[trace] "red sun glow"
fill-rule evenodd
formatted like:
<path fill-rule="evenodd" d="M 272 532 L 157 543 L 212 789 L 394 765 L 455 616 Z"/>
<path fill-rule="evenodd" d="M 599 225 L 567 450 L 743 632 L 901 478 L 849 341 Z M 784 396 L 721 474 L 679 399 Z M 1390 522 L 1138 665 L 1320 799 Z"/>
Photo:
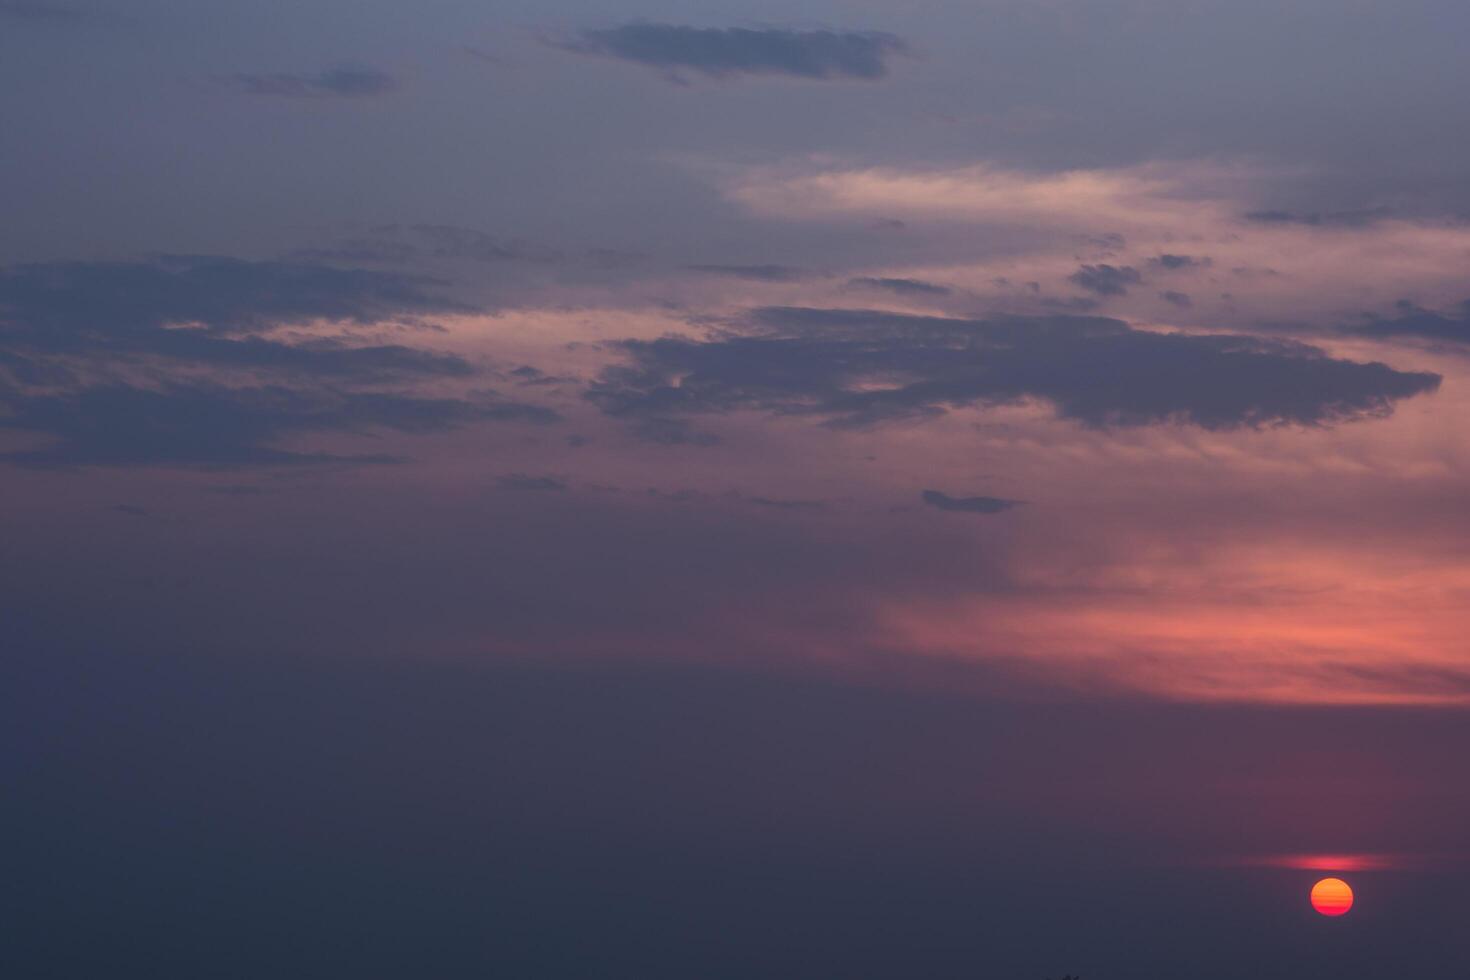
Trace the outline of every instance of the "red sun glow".
<path fill-rule="evenodd" d="M 1338 878 L 1326 878 L 1317 882 L 1312 888 L 1310 898 L 1313 908 L 1322 915 L 1334 917 L 1341 916 L 1347 913 L 1353 905 L 1354 897 L 1352 890 L 1346 882 Z"/>

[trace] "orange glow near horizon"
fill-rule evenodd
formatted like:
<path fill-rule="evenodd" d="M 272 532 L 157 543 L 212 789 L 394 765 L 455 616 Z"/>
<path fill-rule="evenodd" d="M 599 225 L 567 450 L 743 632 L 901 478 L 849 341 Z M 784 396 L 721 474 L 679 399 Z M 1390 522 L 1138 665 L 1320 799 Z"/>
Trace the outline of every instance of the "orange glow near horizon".
<path fill-rule="evenodd" d="M 1421 856 L 1392 854 L 1286 854 L 1253 858 L 1245 863 L 1257 866 L 1328 872 L 1346 872 L 1386 870 L 1420 866 L 1427 860 Z"/>
<path fill-rule="evenodd" d="M 1338 878 L 1327 878 L 1319 881 L 1312 888 L 1310 898 L 1313 908 L 1322 915 L 1332 917 L 1342 916 L 1350 910 L 1355 899 L 1351 887 L 1344 881 Z"/>

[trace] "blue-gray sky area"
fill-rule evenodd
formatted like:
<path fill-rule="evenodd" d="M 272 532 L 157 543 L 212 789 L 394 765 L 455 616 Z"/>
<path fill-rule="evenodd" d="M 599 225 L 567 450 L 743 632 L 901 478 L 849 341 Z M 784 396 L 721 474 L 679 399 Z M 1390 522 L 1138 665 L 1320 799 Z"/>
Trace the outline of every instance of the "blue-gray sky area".
<path fill-rule="evenodd" d="M 622 977 L 1373 978 L 1470 969 L 1469 659 L 1470 452 L 1461 421 L 1470 409 L 1470 6 L 1449 0 L 872 0 L 739 3 L 539 0 L 0 0 L 0 761 L 11 855 L 0 867 L 0 974 L 22 978 Z M 1314 913 L 1307 893 L 1328 874 L 1348 880 L 1358 901 L 1341 919 Z"/>

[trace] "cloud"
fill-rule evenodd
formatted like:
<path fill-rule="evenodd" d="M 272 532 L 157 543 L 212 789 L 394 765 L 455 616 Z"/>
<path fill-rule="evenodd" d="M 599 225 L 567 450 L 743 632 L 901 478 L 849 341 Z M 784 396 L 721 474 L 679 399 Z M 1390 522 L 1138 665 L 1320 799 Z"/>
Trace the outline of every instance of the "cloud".
<path fill-rule="evenodd" d="M 69 335 L 102 332 L 118 335 L 172 326 L 199 325 L 218 335 L 261 332 L 284 323 L 300 324 L 316 320 L 375 322 L 400 314 L 468 312 L 470 308 L 432 292 L 444 283 L 426 277 L 291 261 L 254 261 L 220 256 L 186 255 L 131 262 L 56 262 L 19 265 L 0 270 L 0 322 L 38 334 Z"/>
<path fill-rule="evenodd" d="M 1107 264 L 1091 265 L 1087 264 L 1082 266 L 1067 279 L 1083 288 L 1102 295 L 1126 295 L 1128 286 L 1142 283 L 1142 278 L 1137 269 L 1130 266 L 1117 267 Z"/>
<path fill-rule="evenodd" d="M 48 355 L 163 358 L 222 367 L 312 373 L 333 377 L 466 376 L 473 370 L 461 357 L 398 345 L 353 346 L 341 340 L 321 339 L 290 344 L 261 336 L 280 326 L 326 321 L 368 324 L 408 315 L 466 312 L 471 308 L 429 292 L 436 280 L 375 271 L 290 262 L 255 262 L 211 256 L 169 257 L 150 262 L 63 262 L 23 265 L 0 270 L 0 364 L 23 353 Z"/>
<path fill-rule="evenodd" d="M 565 479 L 549 476 L 534 476 L 523 474 L 509 474 L 498 478 L 497 485 L 500 489 L 516 491 L 564 491 L 569 487 Z"/>
<path fill-rule="evenodd" d="M 51 437 L 52 442 L 40 448 L 0 454 L 0 459 L 33 466 L 103 465 L 108 466 L 181 465 L 222 467 L 350 461 L 383 463 L 397 460 L 383 455 L 344 457 L 321 452 L 303 453 L 272 447 L 273 441 L 302 432 L 370 433 L 381 429 L 414 434 L 443 431 L 479 420 L 550 422 L 558 417 L 548 409 L 506 401 L 488 392 L 472 400 L 419 397 L 395 393 L 347 392 L 323 388 L 305 390 L 281 386 L 229 387 L 208 383 L 173 383 L 150 388 L 124 384 L 97 385 L 61 394 L 28 394 L 0 388 L 0 427 Z"/>
<path fill-rule="evenodd" d="M 701 264 L 685 266 L 690 270 L 711 274 L 756 281 L 777 282 L 790 282 L 811 278 L 811 272 L 798 268 L 775 264 L 742 265 Z"/>
<path fill-rule="evenodd" d="M 1456 310 L 1447 314 L 1424 309 L 1407 300 L 1401 300 L 1396 304 L 1397 316 L 1390 318 L 1371 318 L 1367 325 L 1344 328 L 1345 332 L 1357 333 L 1380 338 L 1413 337 L 1470 344 L 1470 300 L 1463 301 Z"/>
<path fill-rule="evenodd" d="M 520 387 L 549 387 L 566 384 L 574 384 L 578 382 L 575 378 L 548 374 L 531 365 L 523 365 L 508 372 L 508 377 L 514 381 Z"/>
<path fill-rule="evenodd" d="M 849 286 L 867 287 L 886 290 L 901 295 L 919 296 L 924 295 L 942 296 L 951 294 L 952 290 L 944 286 L 917 279 L 880 277 L 857 277 L 848 281 Z"/>
<path fill-rule="evenodd" d="M 278 449 L 275 441 L 302 432 L 437 432 L 477 421 L 550 422 L 556 413 L 484 392 L 465 397 L 428 397 L 400 390 L 405 383 L 467 379 L 477 370 L 460 356 L 398 344 L 358 344 L 349 336 L 280 339 L 271 335 L 278 327 L 326 321 L 367 325 L 406 316 L 468 309 L 428 292 L 433 280 L 359 269 L 193 256 L 141 262 L 32 264 L 0 270 L 0 427 L 50 438 L 50 444 L 1 456 L 10 462 L 35 465 L 239 465 L 328 461 L 341 457 Z"/>
<path fill-rule="evenodd" d="M 886 166 L 849 169 L 792 169 L 791 165 L 755 166 L 731 173 L 723 182 L 725 195 L 761 214 L 783 221 L 861 215 L 872 221 L 922 219 L 927 223 L 997 223 L 1033 231 L 1047 229 L 1068 233 L 1093 249 L 1117 250 L 1135 229 L 1190 228 L 1236 215 L 1201 191 L 1222 178 L 1240 173 L 1201 162 L 1167 164 L 1157 163 L 1121 168 L 1040 172 L 1006 169 L 989 164 L 943 169 Z M 1122 229 L 1099 236 L 1087 230 L 1099 227 Z"/>
<path fill-rule="evenodd" d="M 1192 298 L 1188 294 L 1177 291 L 1170 290 L 1159 293 L 1159 297 L 1172 304 L 1183 309 L 1187 309 L 1193 306 Z"/>
<path fill-rule="evenodd" d="M 238 73 L 230 76 L 230 80 L 246 93 L 253 95 L 294 98 L 371 98 L 389 94 L 399 89 L 399 82 L 392 76 L 375 68 L 352 66 L 338 66 L 316 74 L 280 73 L 261 74 L 255 73 Z"/>
<path fill-rule="evenodd" d="M 996 514 L 1015 507 L 1019 502 L 1014 500 L 985 496 L 953 497 L 936 490 L 923 490 L 920 497 L 927 504 L 943 511 L 983 514 Z"/>
<path fill-rule="evenodd" d="M 1397 400 L 1437 389 L 1440 376 L 1333 358 L 1319 349 L 1292 341 L 1233 335 L 1197 335 L 1140 331 L 1117 319 L 1063 315 L 972 319 L 914 316 L 885 311 L 769 307 L 752 311 L 744 330 L 723 330 L 700 339 L 677 336 L 621 342 L 629 363 L 605 368 L 586 395 L 607 414 L 645 424 L 691 414 L 753 410 L 783 415 L 815 417 L 834 427 L 856 427 L 939 416 L 954 408 L 991 406 L 1035 399 L 1050 404 L 1058 416 L 1099 428 L 1175 423 L 1218 429 L 1286 424 L 1315 425 L 1388 415 Z"/>
<path fill-rule="evenodd" d="M 1248 212 L 1243 216 L 1246 221 L 1261 224 L 1350 227 L 1364 227 L 1392 216 L 1386 208 L 1320 213 L 1273 209 Z"/>
<path fill-rule="evenodd" d="M 400 263 L 415 259 L 463 259 L 482 262 L 501 262 L 514 261 L 548 263 L 561 260 L 562 254 L 551 247 L 521 240 L 504 240 L 477 230 L 442 224 L 380 225 L 328 247 L 299 249 L 292 253 L 293 257 L 310 261 L 343 262 Z"/>
<path fill-rule="evenodd" d="M 902 40 L 892 35 L 872 32 L 799 31 L 776 29 L 705 28 L 655 23 L 638 23 L 582 32 L 575 41 L 561 45 L 564 49 L 583 54 L 605 56 L 670 70 L 687 70 L 718 78 L 746 75 L 774 74 L 811 79 L 878 79 L 887 74 L 886 57 L 906 49 Z"/>
<path fill-rule="evenodd" d="M 1149 260 L 1151 266 L 1171 271 L 1209 267 L 1213 262 L 1208 258 L 1199 258 L 1189 255 L 1164 253 Z"/>

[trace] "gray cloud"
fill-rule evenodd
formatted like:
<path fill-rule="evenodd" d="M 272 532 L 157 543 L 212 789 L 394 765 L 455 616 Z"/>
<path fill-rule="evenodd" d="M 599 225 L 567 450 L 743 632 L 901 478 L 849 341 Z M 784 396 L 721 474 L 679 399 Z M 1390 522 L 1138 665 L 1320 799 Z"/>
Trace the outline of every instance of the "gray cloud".
<path fill-rule="evenodd" d="M 484 262 L 519 261 L 545 263 L 557 261 L 563 257 L 558 250 L 541 244 L 519 240 L 505 240 L 477 230 L 442 224 L 390 224 L 377 226 L 327 247 L 299 249 L 292 253 L 293 257 L 310 261 L 342 262 L 401 263 L 416 259 L 463 259 Z"/>
<path fill-rule="evenodd" d="M 223 467 L 351 461 L 382 463 L 397 459 L 381 455 L 343 457 L 326 453 L 301 453 L 271 447 L 272 441 L 301 432 L 370 433 L 381 429 L 414 434 L 442 431 L 480 420 L 551 422 L 558 416 L 544 408 L 505 401 L 490 392 L 471 400 L 418 397 L 394 393 L 346 392 L 321 387 L 305 390 L 280 386 L 230 387 L 206 383 L 170 383 L 152 389 L 124 384 L 97 385 L 62 394 L 29 394 L 0 388 L 0 427 L 51 437 L 52 443 L 41 448 L 0 454 L 0 459 L 25 465 L 48 466 L 102 465 L 107 466 L 181 465 Z"/>
<path fill-rule="evenodd" d="M 501 490 L 522 491 L 565 491 L 568 487 L 567 482 L 561 478 L 549 476 L 535 476 L 517 473 L 503 476 L 497 480 L 497 485 Z"/>
<path fill-rule="evenodd" d="M 936 416 L 956 407 L 998 405 L 1033 398 L 1049 402 L 1059 416 L 1099 428 L 1182 422 L 1211 429 L 1289 424 L 1314 425 L 1390 414 L 1394 401 L 1437 389 L 1440 376 L 1332 358 L 1319 349 L 1291 341 L 1244 336 L 1167 334 L 1136 330 L 1116 319 L 1067 315 L 973 319 L 911 316 L 882 311 L 773 307 L 754 310 L 744 332 L 722 331 L 703 340 L 677 337 L 622 342 L 630 363 L 606 369 L 590 387 L 587 396 L 608 414 L 643 424 L 690 414 L 753 410 L 818 417 L 831 426 L 851 427 Z"/>
<path fill-rule="evenodd" d="M 399 82 L 392 76 L 375 68 L 354 66 L 338 66 L 316 74 L 282 73 L 236 73 L 229 80 L 246 93 L 253 95 L 294 98 L 371 98 L 389 94 L 399 89 Z"/>
<path fill-rule="evenodd" d="M 1413 337 L 1470 344 L 1470 299 L 1463 302 L 1451 313 L 1440 313 L 1425 309 L 1407 300 L 1400 300 L 1396 305 L 1397 316 L 1390 318 L 1372 317 L 1366 325 L 1344 328 L 1345 332 L 1358 333 L 1380 338 Z"/>
<path fill-rule="evenodd" d="M 937 296 L 948 295 L 952 292 L 950 288 L 918 279 L 881 277 L 858 277 L 850 280 L 847 285 L 880 289 L 902 295 L 930 295 Z"/>
<path fill-rule="evenodd" d="M 303 323 L 319 319 L 373 322 L 404 313 L 468 312 L 470 308 L 431 292 L 443 282 L 425 277 L 290 261 L 252 261 L 228 257 L 187 255 L 132 262 L 59 262 L 26 264 L 0 269 L 0 321 L 41 333 L 125 333 L 178 325 L 199 324 L 220 335 L 261 331 L 285 323 Z"/>
<path fill-rule="evenodd" d="M 1189 255 L 1164 253 L 1149 260 L 1151 266 L 1171 271 L 1208 267 L 1213 264 L 1211 259 L 1207 257 L 1201 258 Z"/>
<path fill-rule="evenodd" d="M 523 365 L 508 372 L 508 377 L 520 387 L 549 387 L 566 384 L 577 384 L 577 379 L 567 376 L 550 375 L 531 365 Z"/>
<path fill-rule="evenodd" d="M 565 49 L 580 53 L 611 57 L 670 70 L 689 70 L 713 77 L 761 74 L 776 74 L 812 79 L 840 78 L 870 80 L 881 78 L 887 73 L 886 57 L 906 48 L 901 39 L 888 34 L 869 32 L 800 31 L 776 29 L 706 28 L 654 23 L 638 23 L 582 32 L 575 41 L 562 45 Z"/>
<path fill-rule="evenodd" d="M 1178 307 L 1186 309 L 1193 306 L 1192 298 L 1188 294 L 1178 291 L 1170 290 L 1159 293 L 1160 298 Z"/>
<path fill-rule="evenodd" d="M 466 376 L 473 369 L 460 357 L 398 345 L 355 346 L 340 340 L 323 339 L 290 344 L 260 336 L 279 326 L 323 320 L 368 324 L 407 315 L 469 311 L 467 307 L 429 292 L 436 280 L 375 271 L 290 262 L 255 262 L 212 256 L 189 256 L 143 262 L 30 264 L 0 270 L 0 366 L 29 354 L 34 368 L 36 356 L 164 358 L 221 367 L 304 373 L 369 380 L 403 376 Z"/>
<path fill-rule="evenodd" d="M 1330 212 L 1306 212 L 1278 209 L 1260 210 L 1246 213 L 1243 217 L 1249 222 L 1261 224 L 1282 224 L 1316 226 L 1363 227 L 1385 219 L 1391 216 L 1391 212 L 1383 208 Z"/>
<path fill-rule="evenodd" d="M 1118 267 L 1108 264 L 1084 264 L 1077 271 L 1068 277 L 1070 281 L 1081 287 L 1102 295 L 1125 295 L 1129 286 L 1141 283 L 1143 279 L 1136 268 L 1129 266 Z"/>
<path fill-rule="evenodd" d="M 324 321 L 367 324 L 425 313 L 467 309 L 427 292 L 435 281 L 380 272 L 287 262 L 254 262 L 216 257 L 173 257 L 147 262 L 33 264 L 0 270 L 0 427 L 50 437 L 48 446 L 4 455 L 11 462 L 36 465 L 239 465 L 328 461 L 339 457 L 274 449 L 275 440 L 300 432 L 441 431 L 479 420 L 549 422 L 558 418 L 552 411 L 485 392 L 468 398 L 422 397 L 378 385 L 473 376 L 475 368 L 458 356 L 396 344 L 355 344 L 349 336 L 286 341 L 268 336 L 278 326 Z M 120 364 L 148 369 L 152 383 L 117 380 Z"/>
<path fill-rule="evenodd" d="M 987 496 L 954 497 L 937 490 L 928 489 L 921 492 L 921 499 L 927 504 L 943 511 L 959 512 L 979 514 L 996 514 L 1012 508 L 1018 505 L 1018 501 Z"/>

